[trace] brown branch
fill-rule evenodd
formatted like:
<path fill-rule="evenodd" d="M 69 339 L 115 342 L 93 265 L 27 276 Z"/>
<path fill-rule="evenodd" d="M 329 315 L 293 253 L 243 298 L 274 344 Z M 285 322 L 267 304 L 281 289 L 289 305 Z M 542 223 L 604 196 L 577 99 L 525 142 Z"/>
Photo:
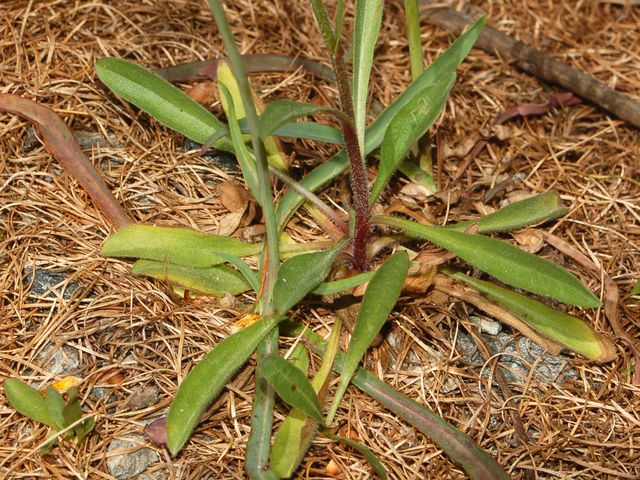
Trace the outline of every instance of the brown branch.
<path fill-rule="evenodd" d="M 635 126 L 640 128 L 640 101 L 633 99 L 614 90 L 592 77 L 569 66 L 555 59 L 543 52 L 528 46 L 491 27 L 485 27 L 478 39 L 476 46 L 492 54 L 497 54 L 501 57 L 513 63 L 523 70 L 537 77 L 560 86 L 572 92 Z M 422 0 L 422 13 L 426 21 L 441 27 L 450 29 L 460 32 L 472 22 L 472 18 L 464 13 L 457 12 L 449 8 L 437 8 L 429 7 L 429 2 Z"/>
<path fill-rule="evenodd" d="M 34 123 L 41 136 L 45 147 L 54 158 L 61 164 L 65 171 L 83 187 L 97 206 L 113 225 L 117 229 L 128 225 L 130 221 L 126 213 L 102 179 L 100 175 L 89 159 L 83 153 L 75 140 L 71 131 L 58 115 L 49 108 L 17 95 L 0 93 L 0 111 L 13 113 Z"/>

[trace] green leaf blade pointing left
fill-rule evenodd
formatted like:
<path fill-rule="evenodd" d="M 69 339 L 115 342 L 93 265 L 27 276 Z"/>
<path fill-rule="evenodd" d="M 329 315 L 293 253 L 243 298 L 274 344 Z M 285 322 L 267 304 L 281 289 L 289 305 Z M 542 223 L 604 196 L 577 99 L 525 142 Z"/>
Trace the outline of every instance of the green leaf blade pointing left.
<path fill-rule="evenodd" d="M 202 414 L 209 405 L 217 396 L 232 376 L 247 360 L 257 347 L 260 342 L 278 323 L 278 317 L 269 317 L 255 323 L 241 331 L 226 338 L 211 351 L 190 371 L 181 384 L 175 398 L 170 407 L 167 418 L 167 447 L 172 455 L 176 455 L 184 445 L 199 421 Z"/>
<path fill-rule="evenodd" d="M 378 216 L 376 222 L 401 229 L 406 235 L 425 239 L 452 252 L 469 264 L 510 285 L 537 294 L 550 297 L 567 304 L 593 308 L 601 305 L 599 299 L 584 286 L 577 277 L 553 263 L 521 250 L 508 243 L 480 235 L 470 234 L 442 228 L 428 226 L 390 216 Z"/>
<path fill-rule="evenodd" d="M 188 95 L 153 72 L 149 71 L 137 64 L 123 59 L 111 58 L 104 58 L 97 62 L 96 67 L 97 75 L 104 84 L 115 93 L 129 102 L 146 112 L 164 125 L 202 144 L 224 125 L 202 106 L 193 100 Z M 228 140 L 223 139 L 215 144 L 216 148 L 233 152 L 233 148 Z"/>
<path fill-rule="evenodd" d="M 251 285 L 244 278 L 241 273 L 227 266 L 223 265 L 204 268 L 198 268 L 152 260 L 141 259 L 135 262 L 132 268 L 134 274 L 149 276 L 156 279 L 210 296 L 221 296 L 227 293 L 237 295 L 251 289 Z"/>
<path fill-rule="evenodd" d="M 318 398 L 311 384 L 304 373 L 299 369 L 279 356 L 271 355 L 264 358 L 260 365 L 260 374 L 270 382 L 278 394 L 286 403 L 302 412 L 307 416 L 318 422 L 323 422 L 322 414 Z"/>
<path fill-rule="evenodd" d="M 246 243 L 234 238 L 204 233 L 186 228 L 153 226 L 137 224 L 121 228 L 107 239 L 102 248 L 101 255 L 111 257 L 141 258 L 160 261 L 193 267 L 204 268 L 223 263 L 224 259 L 215 255 L 216 252 L 225 253 L 240 257 L 257 254 L 261 246 Z"/>
<path fill-rule="evenodd" d="M 342 244 L 324 251 L 298 255 L 284 262 L 278 271 L 277 278 L 273 292 L 273 304 L 277 312 L 284 314 L 299 302 L 325 279 L 329 272 L 334 259 Z"/>
<path fill-rule="evenodd" d="M 451 89 L 455 81 L 455 73 L 451 72 L 438 77 L 433 83 L 428 85 L 419 93 L 410 99 L 395 116 L 387 128 L 382 142 L 380 165 L 370 196 L 370 204 L 374 204 L 378 196 L 388 182 L 391 176 L 403 160 L 412 146 L 428 129 L 437 119 L 441 112 Z"/>
<path fill-rule="evenodd" d="M 57 429 L 57 423 L 51 416 L 47 404 L 38 391 L 26 384 L 14 378 L 9 378 L 5 380 L 3 385 L 6 396 L 12 406 L 20 413 L 36 421 Z"/>
<path fill-rule="evenodd" d="M 399 297 L 409 266 L 409 261 L 406 252 L 398 252 L 389 258 L 376 272 L 367 287 L 345 359 L 340 380 L 327 420 L 327 424 L 331 424 L 340 402 L 357 368 L 359 363 L 375 336 L 381 329 Z"/>

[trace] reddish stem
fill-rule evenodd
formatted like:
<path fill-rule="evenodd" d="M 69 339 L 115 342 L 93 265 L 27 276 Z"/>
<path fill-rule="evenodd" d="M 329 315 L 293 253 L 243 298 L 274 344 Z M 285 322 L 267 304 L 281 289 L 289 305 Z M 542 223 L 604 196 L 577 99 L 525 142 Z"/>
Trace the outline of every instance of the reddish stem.
<path fill-rule="evenodd" d="M 369 188 L 365 159 L 362 154 L 353 124 L 348 122 L 343 122 L 342 127 L 344 139 L 351 167 L 350 178 L 355 214 L 355 223 L 353 243 L 353 254 L 355 267 L 363 272 L 368 270 L 368 261 L 366 250 L 370 227 Z M 349 79 L 344 62 L 342 48 L 340 47 L 334 60 L 334 64 L 340 100 L 342 109 L 353 122 L 354 116 L 352 98 Z"/>

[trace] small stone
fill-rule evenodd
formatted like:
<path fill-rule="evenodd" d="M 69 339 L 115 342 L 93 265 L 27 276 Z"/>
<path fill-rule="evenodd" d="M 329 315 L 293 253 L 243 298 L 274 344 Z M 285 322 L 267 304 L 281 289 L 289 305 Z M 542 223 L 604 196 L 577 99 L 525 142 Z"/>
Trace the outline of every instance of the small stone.
<path fill-rule="evenodd" d="M 225 172 L 234 172 L 238 171 L 238 164 L 236 158 L 231 153 L 215 150 L 210 150 L 201 157 L 211 162 Z M 187 138 L 184 143 L 183 148 L 184 151 L 198 150 L 203 146 L 199 143 Z"/>
<path fill-rule="evenodd" d="M 480 332 L 486 333 L 494 336 L 501 332 L 502 327 L 500 323 L 496 321 L 490 320 L 486 318 L 475 316 L 469 316 L 470 320 L 479 328 Z"/>
<path fill-rule="evenodd" d="M 37 362 L 48 372 L 53 376 L 61 376 L 76 371 L 79 367 L 79 355 L 77 349 L 67 345 L 63 346 L 57 346 L 52 343 L 48 343 L 40 353 L 36 357 Z"/>
<path fill-rule="evenodd" d="M 151 465 L 159 461 L 158 453 L 152 449 L 140 446 L 145 445 L 146 441 L 144 437 L 139 435 L 132 435 L 115 439 L 109 444 L 107 452 L 107 466 L 110 474 L 119 480 L 127 480 L 143 472 Z"/>
<path fill-rule="evenodd" d="M 145 408 L 158 402 L 159 398 L 159 388 L 155 385 L 148 386 L 141 386 L 134 389 L 126 402 L 126 408 L 133 410 L 139 410 Z"/>
<path fill-rule="evenodd" d="M 30 287 L 30 291 L 31 295 L 36 297 L 53 298 L 58 294 L 61 287 L 53 288 L 67 280 L 67 278 L 63 273 L 51 272 L 45 269 L 38 268 L 34 265 L 26 265 L 23 270 L 25 278 Z M 75 290 L 80 287 L 77 282 L 71 281 L 63 284 L 65 289 L 62 293 L 62 297 L 66 300 L 70 299 Z"/>

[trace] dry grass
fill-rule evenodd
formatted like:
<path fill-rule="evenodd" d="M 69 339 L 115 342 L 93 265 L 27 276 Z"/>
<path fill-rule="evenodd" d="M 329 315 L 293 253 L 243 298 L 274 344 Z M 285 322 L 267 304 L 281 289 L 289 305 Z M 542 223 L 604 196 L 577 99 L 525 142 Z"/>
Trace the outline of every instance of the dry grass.
<path fill-rule="evenodd" d="M 0 376 L 17 376 L 40 385 L 52 380 L 38 356 L 49 342 L 77 350 L 86 410 L 97 414 L 97 430 L 82 447 L 66 443 L 44 458 L 36 452 L 47 430 L 14 413 L 0 393 L 0 477 L 5 478 L 110 478 L 106 465 L 106 449 L 111 439 L 140 431 L 144 421 L 162 414 L 175 393 L 177 384 L 198 359 L 228 332 L 228 325 L 251 299 L 191 303 L 175 298 L 166 287 L 131 275 L 128 263 L 101 258 L 97 252 L 111 230 L 76 183 L 69 179 L 41 146 L 29 142 L 30 126 L 16 117 L 0 114 Z M 107 54 L 157 67 L 214 57 L 222 51 L 205 2 L 193 0 L 146 2 L 78 2 L 9 0 L 0 4 L 0 91 L 21 94 L 54 108 L 77 131 L 98 132 L 110 139 L 89 152 L 117 197 L 138 222 L 183 225 L 215 233 L 223 209 L 217 201 L 217 183 L 231 176 L 195 154 L 182 152 L 182 140 L 104 90 L 95 80 L 93 64 Z M 637 479 L 640 475 L 640 390 L 627 382 L 631 359 L 621 346 L 616 362 L 597 366 L 569 356 L 580 380 L 562 385 L 533 379 L 509 385 L 511 396 L 505 396 L 494 375 L 481 375 L 483 368 L 468 364 L 456 348 L 457 333 L 465 330 L 470 309 L 434 294 L 407 300 L 392 320 L 395 348 L 386 343 L 369 355 L 369 366 L 397 388 L 426 405 L 469 434 L 516 478 Z M 588 104 L 534 118 L 510 122 L 508 139 L 491 142 L 450 191 L 451 204 L 435 198 L 418 206 L 438 220 L 461 218 L 495 206 L 503 196 L 557 189 L 573 210 L 552 229 L 604 268 L 621 290 L 621 324 L 637 342 L 640 307 L 624 297 L 640 273 L 640 133 Z M 488 2 L 481 2 L 496 27 L 640 98 L 640 9 L 597 2 Z M 459 71 L 459 79 L 439 128 L 442 151 L 455 151 L 503 110 L 522 102 L 543 101 L 553 89 L 476 49 Z M 234 381 L 178 459 L 170 459 L 163 449 L 153 470 L 172 478 L 243 478 L 243 455 L 248 435 L 253 384 L 250 365 Z M 463 478 L 464 474 L 429 441 L 356 390 L 350 390 L 337 420 L 343 431 L 362 440 L 380 456 L 393 478 Z M 229 9 L 243 51 L 299 54 L 322 60 L 321 44 L 305 2 L 240 2 Z M 388 1 L 373 95 L 385 105 L 410 81 L 400 1 Z M 353 451 L 318 440 L 299 472 L 300 478 L 326 478 L 325 466 L 332 459 L 342 468 L 341 478 L 370 479 L 370 470 Z M 255 85 L 270 98 L 334 98 L 333 88 L 300 74 L 259 76 Z M 23 270 L 28 263 L 61 273 L 82 286 L 68 300 L 59 295 L 32 297 Z M 444 49 L 452 36 L 427 25 L 422 29 L 428 60 Z M 152 386 L 160 388 L 159 402 L 137 409 L 131 407 L 131 397 Z M 482 196 L 497 184 L 518 174 L 523 177 L 486 206 Z M 299 216 L 292 230 L 297 239 L 309 238 L 321 231 Z M 582 313 L 600 333 L 613 335 L 601 310 Z M 598 293 L 602 283 L 556 253 L 554 258 L 578 274 Z M 516 439 L 511 412 L 520 417 L 531 443 L 525 446 Z M 110 386 L 115 397 L 109 402 L 88 395 L 95 386 Z M 310 308 L 308 322 L 321 329 L 333 319 Z M 453 156 L 443 161 L 443 182 L 455 173 L 460 160 Z M 392 369 L 393 357 L 412 359 L 403 370 Z M 496 371 L 492 361 L 483 370 Z"/>

